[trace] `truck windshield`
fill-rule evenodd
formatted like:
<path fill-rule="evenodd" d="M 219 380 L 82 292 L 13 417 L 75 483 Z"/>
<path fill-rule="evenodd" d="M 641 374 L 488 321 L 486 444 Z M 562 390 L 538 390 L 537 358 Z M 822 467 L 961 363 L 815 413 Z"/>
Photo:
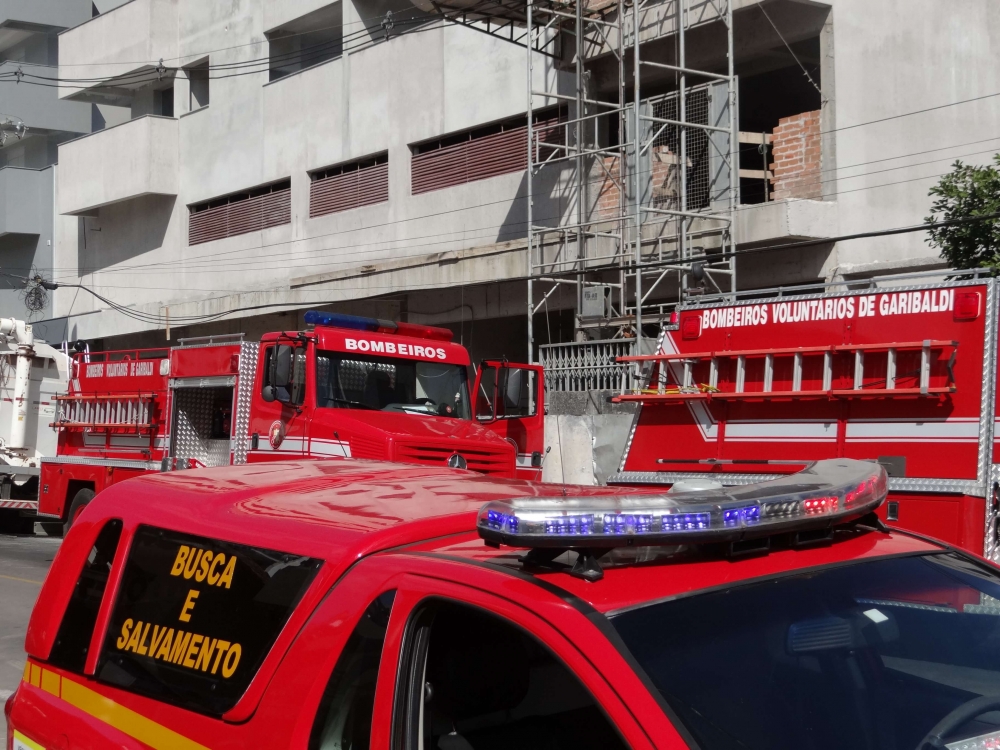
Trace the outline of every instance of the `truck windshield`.
<path fill-rule="evenodd" d="M 920 750 L 933 734 L 940 738 L 933 748 L 1000 748 L 1000 578 L 995 571 L 952 553 L 887 559 L 806 572 L 643 606 L 610 616 L 612 623 L 637 661 L 701 750 L 889 750 Z"/>
<path fill-rule="evenodd" d="M 429 415 L 465 419 L 471 419 L 470 412 L 466 368 L 461 365 L 437 362 L 371 356 L 331 351 L 318 351 L 316 357 L 317 406 L 322 407 L 393 411 L 418 415 Z"/>

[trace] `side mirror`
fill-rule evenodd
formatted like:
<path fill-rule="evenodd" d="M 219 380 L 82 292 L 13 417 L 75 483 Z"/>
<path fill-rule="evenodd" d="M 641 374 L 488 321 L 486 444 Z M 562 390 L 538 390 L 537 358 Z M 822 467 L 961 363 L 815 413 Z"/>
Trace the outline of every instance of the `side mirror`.
<path fill-rule="evenodd" d="M 262 399 L 266 402 L 270 403 L 276 400 L 275 388 L 271 385 L 264 385 L 261 393 Z"/>

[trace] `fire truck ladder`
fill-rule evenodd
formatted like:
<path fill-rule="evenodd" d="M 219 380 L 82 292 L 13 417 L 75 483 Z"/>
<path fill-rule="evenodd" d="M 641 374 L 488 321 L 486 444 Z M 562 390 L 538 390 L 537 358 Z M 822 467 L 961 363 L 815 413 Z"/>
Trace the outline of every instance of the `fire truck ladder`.
<path fill-rule="evenodd" d="M 925 340 L 916 342 L 881 344 L 834 345 L 822 347 L 779 348 L 617 357 L 617 362 L 660 363 L 657 385 L 613 398 L 615 402 L 658 402 L 723 399 L 735 400 L 758 399 L 864 398 L 910 396 L 938 396 L 955 392 L 956 387 L 953 369 L 957 353 L 958 341 Z M 920 361 L 917 387 L 897 387 L 897 379 L 910 378 L 910 374 L 897 374 L 898 352 L 920 351 Z M 886 370 L 882 388 L 865 387 L 865 355 L 886 353 Z M 854 365 L 853 388 L 834 388 L 834 361 L 837 354 L 853 354 Z M 822 357 L 823 388 L 802 390 L 803 362 L 808 357 Z M 773 386 L 776 359 L 791 358 L 792 390 L 774 391 Z M 945 365 L 947 370 L 947 386 L 931 386 L 931 369 L 935 353 L 944 354 L 950 350 L 950 356 Z M 763 380 L 761 390 L 747 391 L 747 362 L 752 359 L 763 359 Z M 719 383 L 720 363 L 724 361 L 735 362 L 734 376 L 728 384 L 733 390 L 721 390 Z M 694 383 L 693 376 L 695 367 L 705 362 L 709 363 L 709 383 Z M 671 362 L 683 365 L 679 377 Z M 668 374 L 674 374 L 678 383 L 668 384 Z"/>
<path fill-rule="evenodd" d="M 137 393 L 133 394 L 83 394 L 56 396 L 59 406 L 59 417 L 50 426 L 62 430 L 107 431 L 128 434 L 140 434 L 152 431 L 155 426 L 152 422 L 152 411 L 156 397 L 156 393 Z"/>

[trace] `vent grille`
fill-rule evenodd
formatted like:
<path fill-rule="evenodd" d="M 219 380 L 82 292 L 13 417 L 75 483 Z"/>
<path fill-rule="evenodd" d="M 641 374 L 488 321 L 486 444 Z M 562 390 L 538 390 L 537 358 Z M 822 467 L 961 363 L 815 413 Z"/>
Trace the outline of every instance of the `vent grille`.
<path fill-rule="evenodd" d="M 310 185 L 310 218 L 321 216 L 385 202 L 389 200 L 388 187 L 388 165 L 386 160 L 379 163 L 364 165 L 352 165 L 338 169 L 337 173 L 316 175 Z"/>
<path fill-rule="evenodd" d="M 446 466 L 451 455 L 458 453 L 464 457 L 470 470 L 490 475 L 505 475 L 511 473 L 513 466 L 513 457 L 503 449 L 491 450 L 479 444 L 449 444 L 430 445 L 423 443 L 397 443 L 395 447 L 395 456 L 397 461 L 411 463 L 440 466 Z"/>
<path fill-rule="evenodd" d="M 247 193 L 192 207 L 189 219 L 189 245 L 194 245 L 287 224 L 291 222 L 290 197 L 290 186 L 287 181 L 262 192 Z"/>
<path fill-rule="evenodd" d="M 482 135 L 470 133 L 465 140 L 438 148 L 423 146 L 413 154 L 411 162 L 411 192 L 415 195 L 527 169 L 527 125 L 512 126 L 507 125 L 501 131 Z M 536 121 L 535 127 L 543 130 L 539 142 L 559 144 L 562 140 L 562 128 L 551 128 L 559 122 L 560 118 Z"/>

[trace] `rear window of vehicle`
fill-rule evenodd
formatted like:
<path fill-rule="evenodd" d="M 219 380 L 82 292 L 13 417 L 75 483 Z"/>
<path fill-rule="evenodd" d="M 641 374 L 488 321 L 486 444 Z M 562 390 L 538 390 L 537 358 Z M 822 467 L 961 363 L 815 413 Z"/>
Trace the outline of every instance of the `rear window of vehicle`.
<path fill-rule="evenodd" d="M 133 539 L 98 666 L 97 679 L 118 687 L 199 712 L 218 715 L 232 708 L 245 691 L 292 612 L 317 573 L 321 560 L 149 527 L 140 527 Z"/>

